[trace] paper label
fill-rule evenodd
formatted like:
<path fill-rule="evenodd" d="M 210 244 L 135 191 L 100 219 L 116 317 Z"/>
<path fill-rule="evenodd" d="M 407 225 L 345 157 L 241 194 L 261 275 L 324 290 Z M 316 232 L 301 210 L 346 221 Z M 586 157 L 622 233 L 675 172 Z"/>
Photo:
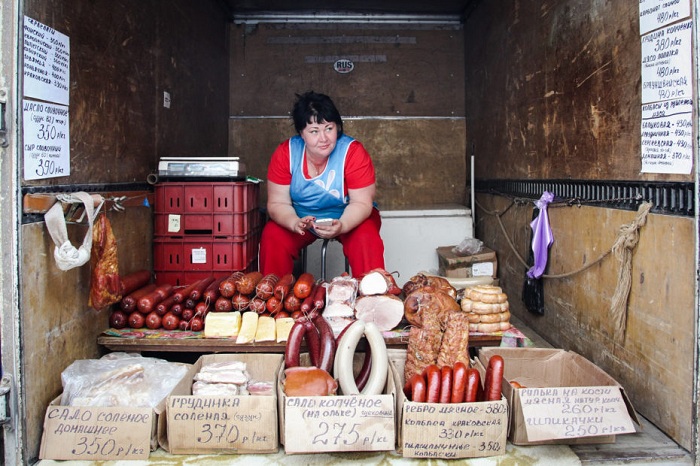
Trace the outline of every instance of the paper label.
<path fill-rule="evenodd" d="M 290 453 L 358 451 L 386 451 L 395 450 L 394 397 L 390 395 L 369 396 L 286 397 L 285 414 L 285 452 Z"/>
<path fill-rule="evenodd" d="M 122 459 L 128 460 L 147 459 L 150 453 L 150 446 L 154 415 L 152 410 L 141 408 L 94 408 L 52 405 L 48 407 L 44 423 L 44 433 L 40 455 L 42 459 L 71 460 L 89 460 Z"/>
<path fill-rule="evenodd" d="M 529 442 L 556 439 L 614 435 L 636 432 L 619 388 L 615 386 L 593 386 L 591 387 L 561 387 L 527 388 L 518 390 L 528 439 Z"/>
<path fill-rule="evenodd" d="M 191 253 L 192 261 L 190 261 L 194 264 L 206 264 L 207 262 L 207 253 L 205 248 L 200 248 L 196 249 L 192 249 Z"/>
<path fill-rule="evenodd" d="M 170 233 L 176 233 L 180 231 L 181 225 L 181 216 L 177 214 L 169 214 L 168 218 L 168 222 L 167 231 Z"/>
<path fill-rule="evenodd" d="M 476 263 L 472 265 L 472 277 L 481 276 L 494 276 L 494 267 L 493 262 L 484 262 L 482 263 Z"/>

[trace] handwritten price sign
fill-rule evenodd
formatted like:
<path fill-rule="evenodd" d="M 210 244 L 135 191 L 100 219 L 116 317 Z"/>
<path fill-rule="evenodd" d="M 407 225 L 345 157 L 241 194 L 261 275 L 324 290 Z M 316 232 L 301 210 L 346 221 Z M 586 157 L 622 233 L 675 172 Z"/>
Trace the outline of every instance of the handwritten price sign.
<path fill-rule="evenodd" d="M 23 105 L 24 171 L 24 180 L 30 180 L 66 176 L 70 176 L 70 167 L 69 114 L 68 107 L 40 102 L 25 100 Z"/>

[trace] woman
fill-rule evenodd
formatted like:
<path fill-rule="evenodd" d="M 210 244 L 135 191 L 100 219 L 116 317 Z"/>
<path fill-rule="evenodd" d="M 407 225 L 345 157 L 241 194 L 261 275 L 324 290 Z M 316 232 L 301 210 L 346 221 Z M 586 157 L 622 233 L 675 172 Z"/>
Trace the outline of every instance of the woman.
<path fill-rule="evenodd" d="M 293 271 L 294 260 L 298 258 L 300 250 L 317 239 L 336 238 L 342 245 L 353 275 L 358 277 L 375 268 L 384 268 L 384 245 L 380 236 L 381 218 L 374 204 L 375 188 L 375 173 L 371 158 L 360 142 L 344 134 L 341 116 L 329 96 L 311 91 L 298 96 L 291 113 L 297 135 L 279 145 L 273 154 L 268 168 L 267 187 L 267 208 L 270 219 L 263 229 L 260 248 L 260 271 L 264 274 L 274 273 L 280 277 Z"/>

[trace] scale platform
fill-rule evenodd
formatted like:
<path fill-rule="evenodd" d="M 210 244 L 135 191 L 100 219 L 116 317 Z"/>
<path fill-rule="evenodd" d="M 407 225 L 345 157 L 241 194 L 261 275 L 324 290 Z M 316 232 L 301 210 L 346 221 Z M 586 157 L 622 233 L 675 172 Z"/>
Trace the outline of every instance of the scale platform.
<path fill-rule="evenodd" d="M 246 179 L 245 164 L 241 162 L 239 157 L 203 157 L 199 158 L 191 157 L 161 157 L 159 161 L 158 170 L 158 176 L 166 178 L 219 178 L 242 179 Z"/>

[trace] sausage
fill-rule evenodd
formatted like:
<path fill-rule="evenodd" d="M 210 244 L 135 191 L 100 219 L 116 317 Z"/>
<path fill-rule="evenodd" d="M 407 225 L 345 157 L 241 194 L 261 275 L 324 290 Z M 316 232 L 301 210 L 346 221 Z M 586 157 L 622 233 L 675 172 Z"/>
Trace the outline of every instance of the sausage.
<path fill-rule="evenodd" d="M 215 279 L 205 290 L 201 298 L 209 303 L 214 303 L 220 297 L 220 293 L 219 288 L 221 283 L 224 279 L 224 277 L 220 277 L 222 278 Z"/>
<path fill-rule="evenodd" d="M 440 396 L 440 379 L 441 375 L 440 370 L 436 364 L 429 364 L 424 370 L 422 374 L 426 380 L 427 390 L 427 397 L 426 401 L 430 403 L 435 403 L 439 402 Z"/>
<path fill-rule="evenodd" d="M 155 284 L 149 284 L 134 291 L 127 296 L 123 297 L 120 305 L 123 310 L 129 312 L 135 311 L 137 308 L 137 303 L 140 298 L 153 291 L 158 286 Z"/>
<path fill-rule="evenodd" d="M 148 314 L 153 311 L 156 305 L 172 294 L 174 289 L 173 285 L 167 283 L 156 287 L 153 291 L 141 297 L 137 302 L 137 309 L 144 314 Z"/>
<path fill-rule="evenodd" d="M 306 330 L 303 322 L 295 322 L 290 329 L 285 348 L 285 354 L 284 358 L 285 362 L 285 368 L 298 367 L 300 364 L 300 354 L 301 344 Z"/>
<path fill-rule="evenodd" d="M 203 318 L 204 318 L 207 312 L 208 312 L 209 305 L 210 304 L 204 301 L 198 301 L 195 305 L 194 309 L 195 311 L 195 315 L 199 316 Z"/>
<path fill-rule="evenodd" d="M 361 393 L 365 395 L 378 395 L 382 393 L 384 389 L 388 375 L 388 358 L 385 340 L 379 328 L 372 322 L 365 323 L 365 335 L 367 339 L 368 345 L 371 349 L 371 362 L 372 366 L 366 386 L 362 389 Z"/>
<path fill-rule="evenodd" d="M 317 286 L 318 285 L 314 284 L 313 287 L 312 293 L 308 294 L 310 295 L 302 300 L 301 301 L 300 309 L 304 314 L 308 314 L 313 308 L 314 296 L 314 292 Z"/>
<path fill-rule="evenodd" d="M 282 301 L 275 296 L 271 296 L 266 302 L 266 308 L 272 317 L 277 316 L 278 313 L 283 310 L 283 306 Z"/>
<path fill-rule="evenodd" d="M 121 284 L 120 287 L 121 295 L 126 296 L 147 285 L 151 279 L 151 272 L 148 270 L 139 270 L 139 271 L 120 277 Z"/>
<path fill-rule="evenodd" d="M 175 303 L 173 294 L 164 299 L 155 306 L 155 311 L 158 315 L 163 316 L 168 312 L 169 312 Z"/>
<path fill-rule="evenodd" d="M 267 274 L 257 284 L 255 289 L 257 297 L 264 301 L 269 299 L 273 295 L 275 286 L 279 280 L 278 276 L 274 274 Z"/>
<path fill-rule="evenodd" d="M 319 330 L 311 321 L 305 320 L 303 323 L 305 330 L 304 338 L 305 338 L 307 345 L 311 363 L 314 367 L 319 367 L 319 363 L 321 350 L 321 346 Z"/>
<path fill-rule="evenodd" d="M 183 303 L 184 307 L 190 309 L 194 309 L 196 302 L 192 299 L 187 297 Z"/>
<path fill-rule="evenodd" d="M 364 359 L 363 364 L 355 378 L 355 382 L 357 385 L 359 390 L 362 391 L 366 385 L 368 381 L 372 366 L 371 361 L 371 347 L 367 344 L 366 346 Z"/>
<path fill-rule="evenodd" d="M 468 369 L 465 363 L 461 361 L 456 361 L 453 367 L 452 382 L 452 392 L 450 402 L 453 403 L 461 403 L 465 401 L 465 393 L 467 386 L 467 379 Z"/>
<path fill-rule="evenodd" d="M 256 296 L 251 299 L 250 299 L 248 307 L 250 310 L 255 312 L 258 314 L 262 314 L 267 311 L 266 310 L 266 302 L 262 299 L 261 298 Z"/>
<path fill-rule="evenodd" d="M 215 301 L 214 308 L 214 312 L 231 312 L 233 309 L 231 299 L 221 296 Z"/>
<path fill-rule="evenodd" d="M 293 293 L 298 299 L 302 300 L 310 295 L 314 284 L 314 278 L 313 274 L 307 272 L 303 272 L 296 281 L 293 288 Z"/>
<path fill-rule="evenodd" d="M 177 316 L 180 317 L 182 314 L 184 307 L 181 303 L 174 303 L 170 308 L 170 312 L 171 312 Z"/>
<path fill-rule="evenodd" d="M 250 302 L 250 298 L 244 294 L 240 293 L 241 292 L 236 292 L 232 298 L 231 297 L 232 308 L 237 311 L 243 311 L 249 308 L 248 307 Z"/>
<path fill-rule="evenodd" d="M 354 380 L 353 365 L 353 358 L 357 345 L 365 331 L 366 323 L 361 320 L 356 320 L 345 328 L 339 338 L 334 366 L 333 374 L 337 379 L 343 395 L 358 395 L 360 392 Z"/>
<path fill-rule="evenodd" d="M 190 295 L 195 288 L 201 280 L 198 280 L 179 289 L 174 292 L 175 301 L 179 303 L 183 302 L 190 297 Z"/>
<path fill-rule="evenodd" d="M 272 315 L 275 319 L 289 318 L 290 316 L 290 315 L 287 311 L 283 310 L 281 310 Z"/>
<path fill-rule="evenodd" d="M 440 386 L 439 403 L 449 403 L 451 402 L 453 371 L 452 367 L 448 366 L 443 366 L 441 369 L 441 379 Z"/>
<path fill-rule="evenodd" d="M 254 293 L 257 285 L 262 279 L 263 277 L 262 273 L 258 271 L 253 271 L 245 274 L 243 276 L 237 283 L 237 291 L 242 294 L 246 295 L 250 295 Z"/>
<path fill-rule="evenodd" d="M 464 397 L 464 402 L 473 402 L 480 401 L 479 397 L 479 393 L 481 386 L 480 375 L 477 369 L 473 368 L 468 368 L 467 371 L 466 383 L 466 387 Z"/>
<path fill-rule="evenodd" d="M 288 295 L 294 283 L 295 279 L 293 274 L 289 273 L 281 277 L 277 283 L 274 288 L 273 295 L 282 302 L 287 295 Z"/>
<path fill-rule="evenodd" d="M 237 271 L 232 273 L 229 277 L 225 278 L 220 284 L 219 289 L 221 295 L 227 298 L 231 298 L 237 290 L 238 283 L 240 279 L 244 276 L 244 273 L 240 271 Z"/>
<path fill-rule="evenodd" d="M 324 317 L 319 314 L 312 321 L 314 325 L 318 330 L 320 335 L 320 355 L 317 367 L 330 373 L 332 370 L 335 358 L 336 346 L 336 342 L 333 331 L 328 322 Z"/>
<path fill-rule="evenodd" d="M 300 299 L 293 294 L 294 293 L 289 293 L 283 301 L 283 305 L 284 309 L 291 313 L 296 311 L 300 311 L 301 303 Z"/>
<path fill-rule="evenodd" d="M 324 281 L 320 281 L 317 285 L 313 293 L 313 307 L 318 310 L 322 310 L 325 306 L 326 296 L 326 284 Z"/>
<path fill-rule="evenodd" d="M 427 388 L 425 380 L 421 374 L 416 373 L 413 374 L 404 387 L 404 392 L 409 399 L 410 400 L 416 402 L 427 402 Z"/>
<path fill-rule="evenodd" d="M 484 390 L 484 401 L 496 401 L 501 399 L 502 380 L 504 369 L 504 359 L 499 355 L 493 355 L 489 360 L 485 379 Z"/>
<path fill-rule="evenodd" d="M 189 296 L 192 300 L 197 301 L 201 299 L 205 290 L 206 290 L 209 285 L 215 281 L 215 279 L 212 275 L 212 277 L 208 277 L 200 280 L 191 292 Z"/>

